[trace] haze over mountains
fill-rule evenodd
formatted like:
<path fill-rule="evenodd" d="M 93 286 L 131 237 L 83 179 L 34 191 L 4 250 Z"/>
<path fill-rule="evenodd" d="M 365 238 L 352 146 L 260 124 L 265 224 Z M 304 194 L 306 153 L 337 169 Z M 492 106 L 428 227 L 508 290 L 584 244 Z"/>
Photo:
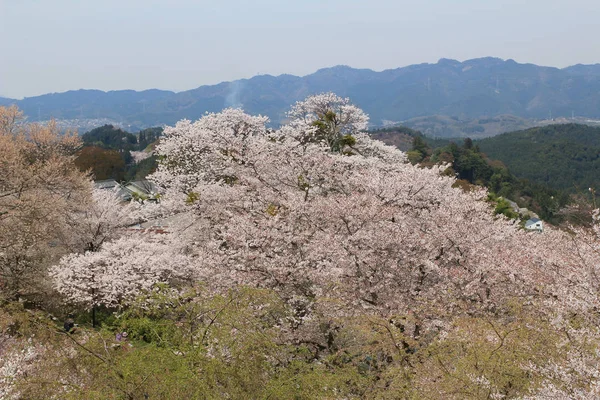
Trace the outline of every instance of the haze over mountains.
<path fill-rule="evenodd" d="M 206 86 L 178 93 L 154 89 L 142 91 L 124 90 L 120 91 L 80 90 L 49 94 L 17 100 L 0 98 L 0 105 L 16 103 L 31 120 L 46 120 L 52 117 L 63 120 L 82 119 L 108 119 L 124 125 L 143 127 L 174 123 L 183 118 L 196 119 L 206 112 L 218 111 L 229 106 L 241 106 L 251 114 L 261 114 L 269 116 L 275 126 L 285 120 L 285 113 L 292 103 L 314 93 L 330 91 L 347 97 L 370 114 L 372 126 L 382 126 L 388 123 L 404 121 L 412 118 L 435 115 L 454 116 L 455 120 L 508 115 L 529 119 L 541 119 L 576 116 L 600 120 L 600 64 L 571 66 L 563 69 L 526 64 L 495 58 L 480 58 L 461 62 L 444 58 L 434 64 L 420 64 L 378 72 L 342 66 L 322 69 L 303 77 L 288 75 L 273 76 L 261 75 L 252 78 Z M 508 130 L 520 128 L 512 125 Z"/>

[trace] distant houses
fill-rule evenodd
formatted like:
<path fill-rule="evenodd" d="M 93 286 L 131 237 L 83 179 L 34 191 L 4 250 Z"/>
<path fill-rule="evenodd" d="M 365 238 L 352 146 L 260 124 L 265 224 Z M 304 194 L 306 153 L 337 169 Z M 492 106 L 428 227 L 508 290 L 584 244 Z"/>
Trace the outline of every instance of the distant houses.
<path fill-rule="evenodd" d="M 543 221 L 542 221 L 538 218 L 532 218 L 525 222 L 525 229 L 527 230 L 541 232 L 543 231 Z"/>

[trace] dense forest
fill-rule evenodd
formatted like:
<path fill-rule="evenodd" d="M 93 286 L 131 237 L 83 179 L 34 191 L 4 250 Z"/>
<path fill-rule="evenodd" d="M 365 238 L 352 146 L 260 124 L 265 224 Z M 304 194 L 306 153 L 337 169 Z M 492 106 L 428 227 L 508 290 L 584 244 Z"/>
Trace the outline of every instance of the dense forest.
<path fill-rule="evenodd" d="M 509 199 L 518 204 L 520 208 L 526 208 L 537 214 L 546 221 L 557 223 L 561 222 L 563 216 L 558 212 L 571 202 L 568 192 L 550 188 L 546 185 L 532 182 L 528 180 L 517 178 L 502 162 L 488 158 L 470 138 L 464 139 L 462 147 L 453 142 L 448 145 L 431 151 L 423 140 L 417 136 L 413 142 L 413 149 L 407 154 L 412 162 L 435 163 L 443 162 L 451 164 L 447 172 L 452 173 L 460 180 L 485 187 L 489 190 L 490 200 L 498 202 L 496 211 L 504 214 L 509 217 L 516 218 L 520 216 L 502 199 Z M 525 214 L 523 217 L 528 218 Z"/>
<path fill-rule="evenodd" d="M 160 127 L 144 129 L 135 134 L 130 133 L 110 125 L 105 125 L 87 132 L 81 136 L 83 147 L 78 154 L 75 163 L 83 171 L 90 170 L 95 180 L 114 179 L 118 181 L 127 181 L 144 179 L 148 175 L 156 170 L 157 164 L 157 158 L 152 153 L 152 148 L 157 142 L 163 131 Z"/>
<path fill-rule="evenodd" d="M 504 134 L 491 138 L 484 139 L 477 142 L 478 146 L 491 158 L 500 160 L 518 177 L 572 193 L 587 193 L 589 188 L 597 188 L 600 174 L 600 128 L 576 124 L 565 124 L 540 127 Z"/>
<path fill-rule="evenodd" d="M 468 138 L 462 139 L 434 139 L 424 136 L 421 132 L 402 126 L 370 131 L 371 137 L 379 139 L 390 145 L 394 145 L 405 151 L 411 163 L 427 166 L 443 163 L 448 165 L 446 173 L 457 178 L 457 184 L 466 187 L 470 185 L 477 185 L 487 188 L 489 192 L 489 199 L 496 204 L 496 211 L 512 218 L 528 218 L 528 212 L 521 215 L 506 200 L 511 200 L 520 208 L 525 208 L 549 222 L 560 223 L 566 219 L 570 222 L 579 223 L 590 219 L 579 220 L 571 218 L 560 211 L 572 202 L 569 193 L 563 190 L 552 188 L 547 185 L 516 176 L 502 161 L 488 157 L 480 148 L 479 143 Z"/>
<path fill-rule="evenodd" d="M 160 162 L 149 178 L 160 190 L 159 202 L 124 201 L 112 191 L 97 188 L 86 173 L 74 165 L 84 137 L 60 134 L 55 125 L 24 124 L 19 109 L 0 107 L 0 382 L 0 398 L 20 400 L 71 399 L 438 399 L 592 399 L 600 397 L 600 219 L 597 211 L 591 212 L 592 227 L 574 226 L 565 231 L 549 224 L 541 233 L 528 232 L 490 203 L 488 186 L 500 193 L 513 181 L 470 140 L 433 150 L 418 135 L 414 137 L 407 153 L 364 134 L 369 118 L 362 109 L 331 92 L 305 98 L 289 108 L 289 123 L 276 130 L 269 128 L 267 117 L 249 115 L 239 109 L 228 109 L 166 128 L 154 150 Z M 135 158 L 135 142 L 126 133 L 97 131 L 87 136 L 96 148 L 119 153 L 128 147 Z M 443 161 L 454 161 L 452 171 Z"/>

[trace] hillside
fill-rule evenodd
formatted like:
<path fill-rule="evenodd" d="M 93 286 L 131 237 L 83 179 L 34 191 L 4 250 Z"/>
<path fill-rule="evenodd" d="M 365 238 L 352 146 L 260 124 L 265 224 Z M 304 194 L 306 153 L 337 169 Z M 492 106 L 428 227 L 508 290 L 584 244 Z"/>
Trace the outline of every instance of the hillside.
<path fill-rule="evenodd" d="M 126 181 L 144 179 L 147 175 L 155 170 L 157 165 L 157 159 L 150 151 L 146 151 L 150 145 L 154 146 L 162 134 L 163 128 L 149 128 L 133 134 L 111 125 L 105 125 L 87 132 L 81 136 L 83 147 L 77 154 L 75 165 L 82 171 L 90 171 L 95 180 L 113 179 L 119 181 Z"/>
<path fill-rule="evenodd" d="M 369 131 L 370 136 L 375 140 L 379 140 L 389 145 L 394 146 L 403 151 L 406 152 L 412 149 L 413 145 L 413 141 L 416 136 L 421 136 L 422 132 L 403 126 L 399 126 L 395 127 L 383 128 L 380 129 Z"/>
<path fill-rule="evenodd" d="M 600 128 L 577 124 L 565 124 L 540 127 L 508 133 L 477 141 L 479 147 L 491 158 L 501 160 L 516 176 L 547 185 L 554 188 L 572 191 L 585 191 L 590 187 L 597 187 L 600 168 Z"/>
<path fill-rule="evenodd" d="M 539 216 L 548 222 L 558 224 L 565 221 L 578 224 L 583 222 L 588 223 L 587 218 L 579 221 L 557 212 L 572 202 L 568 192 L 551 188 L 546 184 L 529 181 L 514 175 L 502 161 L 490 158 L 469 138 L 463 139 L 434 139 L 424 136 L 422 132 L 401 126 L 370 131 L 370 136 L 387 144 L 397 147 L 406 153 L 408 158 L 411 163 L 429 167 L 441 163 L 450 164 L 445 173 L 456 177 L 459 181 L 457 185 L 469 190 L 473 184 L 484 187 L 489 191 L 489 201 L 496 203 L 496 213 L 501 213 L 510 218 L 520 218 L 527 219 L 532 215 Z M 508 199 L 513 201 L 514 207 L 508 203 L 501 199 Z"/>
<path fill-rule="evenodd" d="M 1 97 L 0 98 L 0 106 L 11 105 L 9 104 L 14 103 L 15 100 L 7 98 Z"/>
<path fill-rule="evenodd" d="M 0 218 L 0 350 L 0 398 L 5 399 L 339 399 L 591 399 L 600 397 L 599 323 L 600 226 L 561 231 L 548 224 L 541 233 L 529 232 L 501 215 L 511 204 L 465 182 L 489 182 L 504 190 L 504 182 L 470 138 L 433 154 L 418 135 L 408 155 L 362 134 L 368 123 L 364 112 L 341 98 L 327 94 L 310 97 L 295 107 L 289 124 L 276 131 L 266 126 L 266 118 L 231 109 L 168 129 L 154 150 L 162 165 L 151 179 L 159 190 L 160 206 L 134 198 L 126 204 L 109 188 L 93 190 L 85 172 L 75 170 L 72 160 L 79 143 L 55 127 L 21 124 L 17 109 L 0 110 L 0 159 Z M 106 125 L 82 136 L 95 155 L 100 150 L 126 149 L 153 140 L 158 129 L 134 135 Z M 410 164 L 417 152 L 432 159 L 429 168 Z M 453 171 L 435 161 L 455 161 Z M 408 137 L 413 131 L 402 128 L 395 131 Z"/>
<path fill-rule="evenodd" d="M 241 106 L 250 113 L 268 115 L 275 126 L 285 121 L 285 112 L 291 104 L 307 95 L 327 91 L 350 97 L 371 116 L 371 126 L 377 126 L 432 115 L 454 116 L 460 120 L 511 115 L 507 130 L 525 128 L 519 118 L 544 119 L 550 116 L 600 118 L 600 65 L 579 65 L 561 69 L 492 58 L 481 58 L 462 62 L 444 59 L 434 64 L 420 64 L 378 72 L 342 66 L 322 69 L 312 74 L 302 77 L 287 75 L 274 76 L 266 75 L 208 86 L 177 93 L 155 89 L 138 92 L 130 90 L 104 92 L 97 90 L 81 90 L 50 94 L 14 101 L 33 120 L 46 120 L 50 118 L 77 120 L 106 118 L 116 123 L 141 127 L 171 124 L 182 118 L 197 119 L 207 111 L 218 111 L 227 106 Z M 411 125 L 418 129 L 428 130 L 417 120 Z M 479 130 L 478 124 L 467 124 L 466 129 Z M 497 128 L 489 129 L 490 134 L 505 130 Z M 489 131 L 484 127 L 485 137 Z M 449 136 L 453 133 L 441 133 Z"/>
<path fill-rule="evenodd" d="M 514 131 L 544 124 L 544 121 L 535 121 L 511 115 L 504 115 L 476 118 L 460 118 L 455 116 L 435 115 L 429 116 L 412 118 L 403 122 L 403 125 L 419 131 L 432 138 L 452 138 L 469 137 L 473 139 L 478 138 L 491 137 L 502 133 Z"/>

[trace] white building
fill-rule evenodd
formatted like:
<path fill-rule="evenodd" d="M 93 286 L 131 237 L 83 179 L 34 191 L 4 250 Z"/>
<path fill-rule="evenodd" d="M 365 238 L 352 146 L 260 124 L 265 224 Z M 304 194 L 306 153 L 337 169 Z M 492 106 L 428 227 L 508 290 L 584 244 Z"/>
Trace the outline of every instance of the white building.
<path fill-rule="evenodd" d="M 533 218 L 528 220 L 525 224 L 525 229 L 533 231 L 543 232 L 543 221 L 537 218 Z"/>

